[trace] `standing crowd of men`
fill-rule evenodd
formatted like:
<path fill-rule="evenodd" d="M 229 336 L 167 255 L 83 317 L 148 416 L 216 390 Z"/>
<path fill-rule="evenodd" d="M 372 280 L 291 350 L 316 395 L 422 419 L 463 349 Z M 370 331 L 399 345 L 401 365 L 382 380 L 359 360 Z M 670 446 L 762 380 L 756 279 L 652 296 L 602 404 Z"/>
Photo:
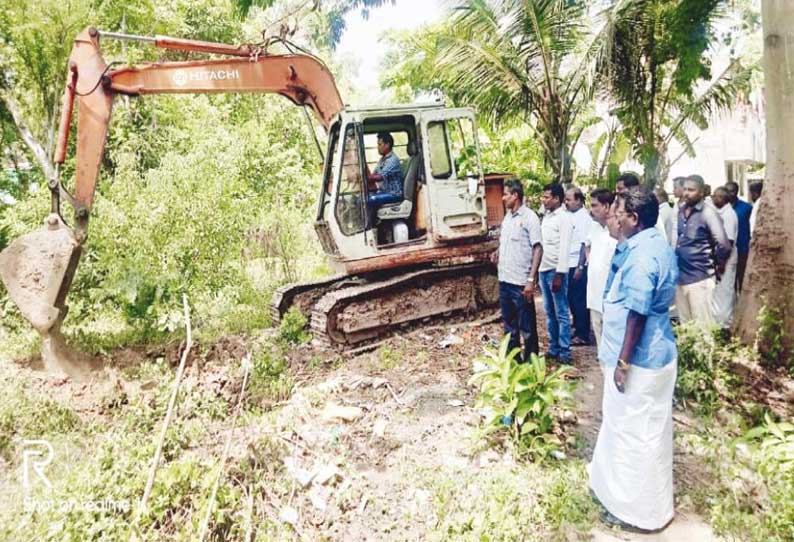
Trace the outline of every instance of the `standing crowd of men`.
<path fill-rule="evenodd" d="M 615 193 L 599 187 L 590 193 L 589 211 L 582 190 L 553 183 L 542 188 L 543 219 L 525 205 L 522 183 L 512 179 L 505 183 L 503 199 L 506 209 L 498 254 L 493 255 L 498 268 L 502 316 L 511 349 L 523 346 L 522 361 L 539 352 L 534 295 L 538 283 L 542 296 L 548 334 L 546 357 L 570 364 L 571 347 L 590 344 L 592 326 L 604 377 L 602 424 L 590 466 L 590 488 L 605 510 L 603 521 L 631 530 L 651 531 L 663 529 L 673 518 L 672 443 L 672 397 L 677 371 L 677 350 L 670 317 L 676 315 L 682 322 L 696 320 L 708 325 L 730 326 L 737 292 L 741 289 L 755 217 L 754 206 L 738 198 L 739 185 L 731 181 L 711 192 L 700 175 L 674 178 L 674 202 L 669 201 L 665 190 L 644 188 L 634 173 L 623 173 L 617 180 Z M 749 186 L 756 208 L 762 187 L 760 181 Z"/>

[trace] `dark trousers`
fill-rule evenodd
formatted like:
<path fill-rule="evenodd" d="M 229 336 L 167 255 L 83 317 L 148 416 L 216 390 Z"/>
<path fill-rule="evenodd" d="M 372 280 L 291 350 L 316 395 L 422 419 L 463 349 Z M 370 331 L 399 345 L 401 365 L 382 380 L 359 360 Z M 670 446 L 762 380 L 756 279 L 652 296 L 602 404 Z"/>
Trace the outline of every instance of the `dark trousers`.
<path fill-rule="evenodd" d="M 529 361 L 531 353 L 537 354 L 539 350 L 536 316 L 534 301 L 527 302 L 523 294 L 524 287 L 499 281 L 499 297 L 502 317 L 505 333 L 510 335 L 509 351 L 520 347 L 523 341 L 524 349 L 522 360 Z"/>
<path fill-rule="evenodd" d="M 573 320 L 573 336 L 587 342 L 590 342 L 590 316 L 587 307 L 587 266 L 583 269 L 581 277 L 578 281 L 573 278 L 577 267 L 573 267 L 569 269 L 568 282 L 568 302 Z"/>

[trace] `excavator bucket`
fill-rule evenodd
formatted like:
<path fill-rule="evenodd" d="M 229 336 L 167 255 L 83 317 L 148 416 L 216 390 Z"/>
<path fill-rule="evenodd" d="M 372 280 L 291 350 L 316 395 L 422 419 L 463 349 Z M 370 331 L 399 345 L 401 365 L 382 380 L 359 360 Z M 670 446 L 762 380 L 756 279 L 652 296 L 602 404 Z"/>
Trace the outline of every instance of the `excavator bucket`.
<path fill-rule="evenodd" d="M 44 226 L 38 230 L 19 237 L 0 253 L 0 276 L 10 296 L 25 318 L 41 333 L 48 333 L 56 323 L 60 324 L 64 301 L 80 256 L 81 248 L 70 228 L 64 224 L 58 215 L 53 214 L 48 217 Z"/>

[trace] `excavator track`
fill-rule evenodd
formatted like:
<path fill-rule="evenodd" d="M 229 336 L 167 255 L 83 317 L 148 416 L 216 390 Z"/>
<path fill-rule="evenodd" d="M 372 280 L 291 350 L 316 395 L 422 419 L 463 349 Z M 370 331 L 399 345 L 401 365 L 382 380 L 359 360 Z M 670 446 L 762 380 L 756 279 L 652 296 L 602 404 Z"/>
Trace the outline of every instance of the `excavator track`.
<path fill-rule="evenodd" d="M 273 321 L 277 324 L 286 312 L 293 306 L 297 306 L 301 313 L 309 315 L 315 303 L 336 284 L 352 277 L 344 274 L 340 274 L 318 280 L 287 284 L 277 289 L 273 296 L 270 308 Z"/>
<path fill-rule="evenodd" d="M 422 321 L 430 321 L 463 313 L 469 313 L 498 304 L 498 283 L 494 266 L 480 263 L 438 268 L 429 268 L 402 274 L 387 279 L 367 282 L 363 284 L 339 288 L 324 294 L 313 307 L 310 324 L 315 343 L 319 346 L 344 349 L 359 345 L 395 330 Z"/>

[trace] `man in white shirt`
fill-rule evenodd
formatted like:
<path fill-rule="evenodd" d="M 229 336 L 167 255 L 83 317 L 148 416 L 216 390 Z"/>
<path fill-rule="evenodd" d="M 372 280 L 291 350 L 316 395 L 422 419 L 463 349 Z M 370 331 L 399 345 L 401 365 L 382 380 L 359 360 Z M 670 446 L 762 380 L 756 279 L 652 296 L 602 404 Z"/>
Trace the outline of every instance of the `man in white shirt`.
<path fill-rule="evenodd" d="M 757 213 L 760 206 L 760 202 L 763 186 L 763 181 L 758 180 L 750 183 L 748 188 L 751 202 L 753 205 L 752 211 L 750 217 L 750 227 L 751 239 L 753 234 L 756 222 Z"/>
<path fill-rule="evenodd" d="M 547 357 L 559 359 L 563 363 L 571 363 L 570 340 L 570 318 L 567 297 L 570 248 L 573 225 L 568 212 L 564 206 L 564 190 L 559 183 L 550 183 L 543 188 L 542 201 L 546 211 L 541 225 L 543 254 L 540 269 L 540 283 L 543 296 L 549 340 L 549 347 Z"/>
<path fill-rule="evenodd" d="M 565 192 L 565 206 L 569 213 L 573 225 L 570 247 L 568 265 L 568 301 L 573 320 L 573 336 L 571 342 L 572 346 L 587 346 L 590 342 L 590 320 L 586 300 L 588 271 L 587 270 L 585 245 L 593 220 L 584 205 L 584 195 L 578 187 L 572 187 Z"/>
<path fill-rule="evenodd" d="M 666 191 L 663 188 L 659 187 L 655 189 L 655 194 L 659 202 L 659 218 L 657 224 L 663 232 L 668 243 L 672 244 L 671 240 L 673 236 L 673 218 L 674 212 L 669 202 L 669 197 Z"/>
<path fill-rule="evenodd" d="M 588 273 L 586 299 L 597 344 L 601 342 L 603 304 L 604 292 L 617 240 L 611 236 L 606 224 L 608 213 L 614 199 L 613 193 L 606 188 L 599 188 L 592 191 L 590 195 L 590 213 L 593 219 L 586 243 L 587 249 Z"/>
<path fill-rule="evenodd" d="M 725 270 L 719 278 L 713 292 L 713 311 L 716 323 L 723 328 L 730 328 L 732 321 L 736 296 L 735 285 L 738 257 L 736 242 L 738 235 L 738 217 L 730 202 L 729 195 L 725 187 L 719 187 L 714 192 L 712 197 L 713 203 L 723 223 L 726 235 L 732 247 L 731 253 L 725 266 Z"/>
<path fill-rule="evenodd" d="M 671 222 L 672 226 L 672 235 L 668 237 L 668 241 L 672 248 L 676 248 L 677 242 L 678 230 L 677 226 L 679 213 L 680 209 L 683 204 L 684 188 L 684 182 L 686 181 L 686 177 L 680 177 L 673 178 L 673 197 L 674 201 L 673 208 L 673 214 Z"/>

